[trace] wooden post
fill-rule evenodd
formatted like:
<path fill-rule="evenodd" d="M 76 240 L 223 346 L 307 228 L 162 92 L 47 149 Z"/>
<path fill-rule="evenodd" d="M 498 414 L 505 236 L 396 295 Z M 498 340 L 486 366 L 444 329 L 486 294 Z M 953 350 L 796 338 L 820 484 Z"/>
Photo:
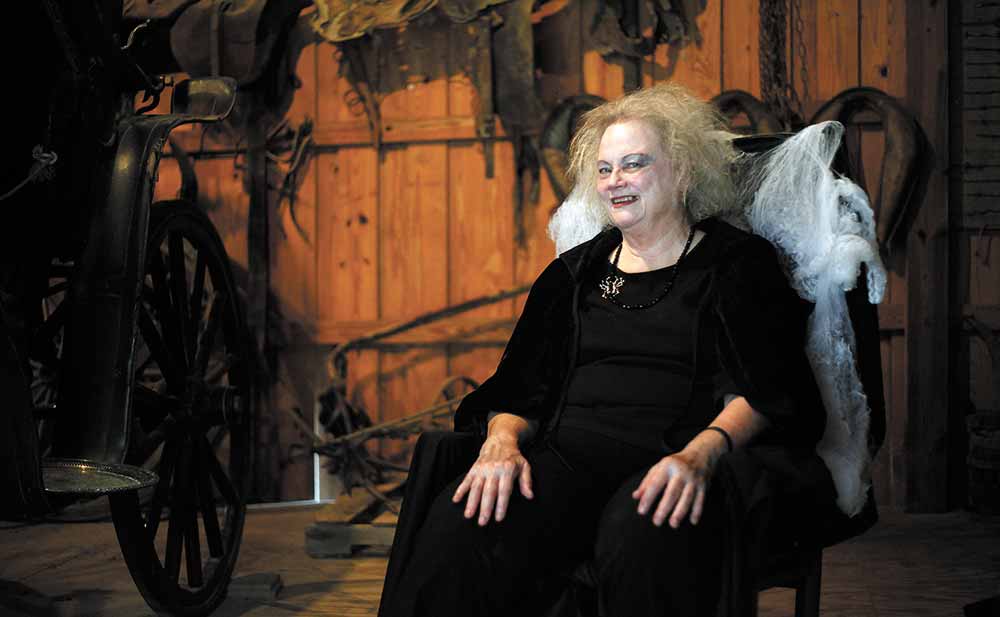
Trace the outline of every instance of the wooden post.
<path fill-rule="evenodd" d="M 907 4 L 907 103 L 924 130 L 933 151 L 928 173 L 926 193 L 908 233 L 906 249 L 907 285 L 906 313 L 907 413 L 904 442 L 908 463 L 905 467 L 906 510 L 916 512 L 939 512 L 948 509 L 948 436 L 950 405 L 950 343 L 952 288 L 949 273 L 949 213 L 947 172 L 949 164 L 948 138 L 947 17 L 948 3 L 920 1 Z"/>
<path fill-rule="evenodd" d="M 265 417 L 265 401 L 270 401 L 267 392 L 267 321 L 270 280 L 270 248 L 268 228 L 269 215 L 267 177 L 266 136 L 257 122 L 250 121 L 247 127 L 247 172 L 250 178 L 249 188 L 250 196 L 247 230 L 248 279 L 247 286 L 247 325 L 250 333 L 255 360 L 254 382 L 255 414 L 251 439 L 254 447 L 251 495 L 274 495 L 276 491 L 275 484 L 278 478 L 276 464 L 271 464 L 269 454 L 278 445 L 265 442 L 272 431 L 261 430 L 271 426 Z"/>

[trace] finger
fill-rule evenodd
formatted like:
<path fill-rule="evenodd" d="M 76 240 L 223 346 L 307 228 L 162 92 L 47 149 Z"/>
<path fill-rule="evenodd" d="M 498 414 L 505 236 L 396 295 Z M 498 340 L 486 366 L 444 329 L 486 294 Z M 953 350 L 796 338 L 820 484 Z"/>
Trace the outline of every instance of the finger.
<path fill-rule="evenodd" d="M 677 529 L 681 524 L 688 513 L 697 490 L 697 485 L 693 483 L 689 483 L 684 488 L 674 508 L 669 522 L 671 527 Z"/>
<path fill-rule="evenodd" d="M 668 470 L 658 469 L 654 467 L 643 481 L 646 486 L 641 495 L 638 509 L 639 515 L 644 515 L 648 513 L 652 507 L 653 503 L 670 480 Z"/>
<path fill-rule="evenodd" d="M 702 515 L 706 496 L 706 491 L 705 487 L 700 487 L 697 491 L 692 509 L 691 518 L 692 524 L 697 525 Z"/>
<path fill-rule="evenodd" d="M 521 494 L 528 499 L 533 499 L 532 479 L 531 474 L 531 468 L 529 463 L 525 461 L 522 466 L 519 476 Z"/>
<path fill-rule="evenodd" d="M 472 480 L 468 493 L 467 502 L 464 513 L 465 518 L 470 519 L 474 516 L 479 505 L 482 491 L 483 479 L 478 473 Z"/>
<path fill-rule="evenodd" d="M 670 481 L 663 493 L 656 511 L 653 516 L 653 524 L 657 526 L 661 526 L 671 512 L 684 486 L 684 481 L 678 476 L 674 476 Z"/>
<path fill-rule="evenodd" d="M 654 474 L 655 466 L 645 475 L 639 485 L 632 493 L 632 499 L 641 499 L 642 495 L 646 492 L 647 485 L 649 481 L 651 474 Z"/>
<path fill-rule="evenodd" d="M 495 511 L 494 516 L 496 521 L 499 522 L 504 518 L 513 488 L 513 470 L 505 470 L 499 478 L 498 482 Z"/>
<path fill-rule="evenodd" d="M 492 472 L 486 479 L 482 493 L 478 522 L 480 526 L 486 525 L 493 514 L 493 510 L 496 499 L 498 480 L 497 476 Z"/>
<path fill-rule="evenodd" d="M 456 490 L 455 494 L 453 496 L 452 501 L 456 503 L 460 502 L 462 498 L 469 490 L 472 480 L 472 475 L 471 470 L 465 477 Z"/>

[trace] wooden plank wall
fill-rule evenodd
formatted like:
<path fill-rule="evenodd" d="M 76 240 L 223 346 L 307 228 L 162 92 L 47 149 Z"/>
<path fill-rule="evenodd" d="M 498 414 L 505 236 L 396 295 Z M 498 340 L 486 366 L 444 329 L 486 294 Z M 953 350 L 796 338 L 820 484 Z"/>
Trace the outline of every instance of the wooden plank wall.
<path fill-rule="evenodd" d="M 556 200 L 543 171 L 537 204 L 526 200 L 521 230 L 516 229 L 513 202 L 515 175 L 512 144 L 502 135 L 495 144 L 495 176 L 487 179 L 482 142 L 475 140 L 476 91 L 461 69 L 466 63 L 468 32 L 441 22 L 420 24 L 434 31 L 415 46 L 404 30 L 381 50 L 377 64 L 383 89 L 392 89 L 382 102 L 385 142 L 379 151 L 372 146 L 365 117 L 345 102 L 351 93 L 336 48 L 323 42 L 305 50 L 297 69 L 303 84 L 288 115 L 293 125 L 308 117 L 315 121 L 316 150 L 292 211 L 285 203 L 272 218 L 272 287 L 287 320 L 297 324 L 284 355 L 291 385 L 273 404 L 300 407 L 308 417 L 314 396 L 325 386 L 324 351 L 334 344 L 378 326 L 532 280 L 554 255 L 544 229 Z M 790 63 L 807 117 L 837 92 L 856 86 L 872 86 L 898 97 L 919 116 L 940 155 L 925 215 L 913 233 L 947 234 L 947 212 L 942 171 L 947 154 L 940 72 L 946 61 L 945 3 L 892 0 L 801 0 L 801 27 L 792 27 Z M 907 285 L 907 268 L 930 268 L 932 280 L 941 269 L 919 258 L 903 243 L 890 254 L 890 288 L 883 312 L 882 356 L 890 432 L 874 471 L 880 504 L 942 510 L 941 489 L 934 487 L 949 462 L 937 445 L 947 428 L 947 401 L 935 411 L 922 401 L 907 413 L 907 401 L 929 395 L 941 379 L 908 380 L 907 364 L 918 360 L 922 379 L 942 367 L 921 344 L 906 340 L 907 317 L 925 324 L 923 333 L 941 331 L 929 322 L 947 314 L 947 295 L 926 310 L 913 308 L 914 297 L 928 292 Z M 727 89 L 742 89 L 759 96 L 758 39 L 759 0 L 710 0 L 696 19 L 703 41 L 676 51 L 661 45 L 642 65 L 644 85 L 666 80 L 681 82 L 705 99 Z M 430 403 L 445 376 L 460 373 L 482 380 L 494 369 L 501 347 L 469 345 L 355 352 L 350 356 L 351 386 L 376 421 L 392 419 Z M 623 66 L 594 52 L 587 30 L 597 2 L 573 2 L 534 24 L 538 95 L 548 108 L 565 96 L 585 92 L 611 98 L 623 93 Z M 245 198 L 231 158 L 201 159 L 198 165 L 203 191 L 235 261 L 245 264 Z M 875 192 L 884 143 L 878 125 L 868 122 L 850 131 L 851 149 L 862 162 L 866 188 Z M 285 461 L 279 495 L 288 499 L 312 496 L 308 465 Z M 523 298 L 478 310 L 471 319 L 515 318 Z M 298 437 L 286 420 L 276 419 L 274 429 L 283 449 Z M 969 244 L 982 247 L 985 235 L 968 239 Z"/>

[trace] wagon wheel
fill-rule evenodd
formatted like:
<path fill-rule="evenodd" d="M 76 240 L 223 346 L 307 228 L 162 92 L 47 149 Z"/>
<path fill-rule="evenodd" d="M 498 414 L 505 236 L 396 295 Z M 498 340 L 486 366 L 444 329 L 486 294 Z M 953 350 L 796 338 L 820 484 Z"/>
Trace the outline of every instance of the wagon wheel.
<path fill-rule="evenodd" d="M 249 468 L 249 424 L 251 416 L 251 363 L 243 313 L 225 250 L 209 219 L 188 202 L 178 201 L 152 205 L 144 284 L 137 312 L 133 422 L 127 463 L 156 470 L 160 482 L 147 492 L 116 495 L 111 498 L 114 523 L 127 565 L 140 592 L 153 609 L 182 616 L 206 615 L 223 600 L 238 556 L 245 516 L 245 481 Z"/>

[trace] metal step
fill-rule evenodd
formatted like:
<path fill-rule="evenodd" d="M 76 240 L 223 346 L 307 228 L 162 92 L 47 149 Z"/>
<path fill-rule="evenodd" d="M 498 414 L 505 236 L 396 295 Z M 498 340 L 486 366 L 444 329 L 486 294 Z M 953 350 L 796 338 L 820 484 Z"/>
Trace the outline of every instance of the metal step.
<path fill-rule="evenodd" d="M 121 463 L 99 462 L 81 459 L 48 458 L 42 460 L 42 474 L 45 492 L 52 495 L 64 495 L 97 496 L 150 487 L 158 482 L 158 474 L 142 468 Z"/>

